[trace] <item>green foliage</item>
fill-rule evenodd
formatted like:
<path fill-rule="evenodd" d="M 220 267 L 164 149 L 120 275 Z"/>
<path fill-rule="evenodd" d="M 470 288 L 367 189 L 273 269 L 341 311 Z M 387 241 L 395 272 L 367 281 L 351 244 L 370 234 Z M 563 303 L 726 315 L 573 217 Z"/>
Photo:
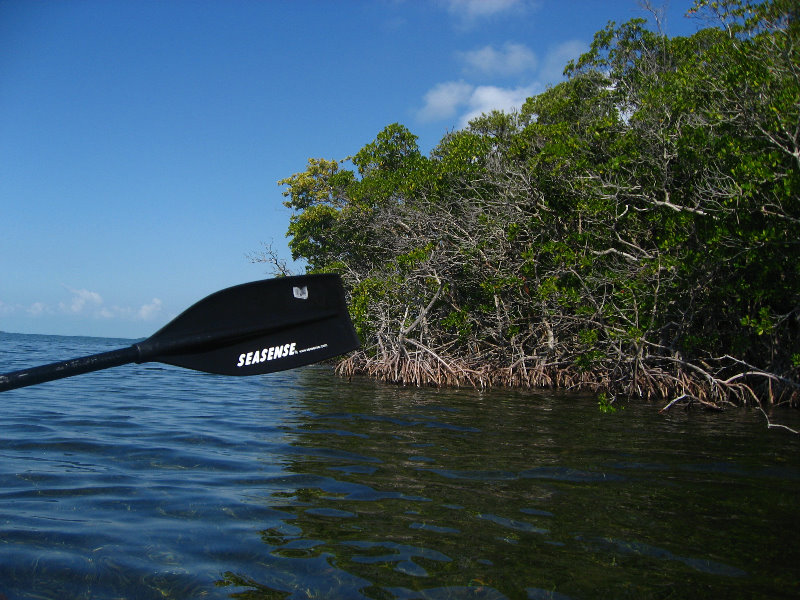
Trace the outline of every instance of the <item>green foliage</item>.
<path fill-rule="evenodd" d="M 397 256 L 395 260 L 397 264 L 398 271 L 408 273 L 425 261 L 430 255 L 434 246 L 432 243 L 428 243 L 423 247 L 414 249 L 401 255 Z"/>
<path fill-rule="evenodd" d="M 472 365 L 568 364 L 584 374 L 609 373 L 628 390 L 640 390 L 643 365 L 672 373 L 678 360 L 708 361 L 724 355 L 786 377 L 796 377 L 800 342 L 800 137 L 800 34 L 796 2 L 699 1 L 692 10 L 719 23 L 686 38 L 670 38 L 649 28 L 643 19 L 609 25 L 596 34 L 590 50 L 566 68 L 567 80 L 526 101 L 518 113 L 493 112 L 473 120 L 467 128 L 446 135 L 427 158 L 420 153 L 416 137 L 401 124 L 389 125 L 352 157 L 353 171 L 334 161 L 310 159 L 306 170 L 281 181 L 292 215 L 288 234 L 293 257 L 307 260 L 310 270 L 336 270 L 345 274 L 351 293 L 353 318 L 368 351 L 403 354 L 406 339 Z"/>
<path fill-rule="evenodd" d="M 469 315 L 465 309 L 450 311 L 441 321 L 441 326 L 446 329 L 451 329 L 456 331 L 461 339 L 466 339 L 472 334 L 473 326 Z"/>
<path fill-rule="evenodd" d="M 379 302 L 391 292 L 392 286 L 397 282 L 390 279 L 374 278 L 365 279 L 353 287 L 351 291 L 350 313 L 353 324 L 360 339 L 367 340 L 373 336 L 376 324 L 371 313 L 371 308 L 375 303 Z"/>
<path fill-rule="evenodd" d="M 615 413 L 619 410 L 614 404 L 614 399 L 609 397 L 606 393 L 602 392 L 598 394 L 598 408 L 601 413 L 606 414 L 611 414 Z"/>
<path fill-rule="evenodd" d="M 368 144 L 357 153 L 352 160 L 362 178 L 358 185 L 350 188 L 351 202 L 370 207 L 374 207 L 390 200 L 404 199 L 425 176 L 427 161 L 420 153 L 416 141 L 418 137 L 412 134 L 402 125 L 396 123 L 390 125 L 380 132 L 375 141 Z"/>
<path fill-rule="evenodd" d="M 744 316 L 741 320 L 741 324 L 755 331 L 759 336 L 774 332 L 775 322 L 771 314 L 771 309 L 765 306 L 760 309 L 757 317 Z"/>

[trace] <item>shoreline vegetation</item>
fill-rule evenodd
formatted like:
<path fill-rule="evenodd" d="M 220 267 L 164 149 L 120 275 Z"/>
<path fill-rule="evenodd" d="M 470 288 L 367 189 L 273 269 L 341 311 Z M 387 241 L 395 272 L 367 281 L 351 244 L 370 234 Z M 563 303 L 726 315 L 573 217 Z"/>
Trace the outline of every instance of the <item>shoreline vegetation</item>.
<path fill-rule="evenodd" d="M 306 260 L 310 272 L 340 272 L 348 290 L 351 316 L 364 348 L 337 364 L 340 375 L 364 374 L 389 382 L 412 385 L 559 387 L 594 391 L 612 403 L 619 396 L 665 401 L 665 408 L 698 405 L 716 410 L 728 405 L 800 407 L 800 10 L 795 2 L 776 0 L 762 3 L 698 1 L 689 12 L 707 26 L 690 37 L 667 37 L 639 18 L 598 31 L 589 52 L 565 67 L 566 80 L 527 100 L 518 112 L 484 114 L 464 129 L 447 133 L 428 157 L 420 154 L 414 134 L 400 124 L 390 125 L 347 160 L 309 159 L 307 169 L 282 180 L 286 206 L 294 210 L 287 235 L 293 258 Z M 253 260 L 272 263 L 276 272 L 287 271 L 271 247 Z"/>

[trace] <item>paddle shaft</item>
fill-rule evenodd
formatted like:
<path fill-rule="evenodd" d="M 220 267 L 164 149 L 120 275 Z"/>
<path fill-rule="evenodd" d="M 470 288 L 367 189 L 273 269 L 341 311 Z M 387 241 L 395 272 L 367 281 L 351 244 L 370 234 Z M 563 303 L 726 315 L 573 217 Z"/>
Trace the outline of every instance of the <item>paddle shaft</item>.
<path fill-rule="evenodd" d="M 79 358 L 49 364 L 0 375 L 0 392 L 33 385 L 72 376 L 114 367 L 136 362 L 140 359 L 139 349 L 134 345 L 129 347 Z"/>
<path fill-rule="evenodd" d="M 159 362 L 208 373 L 239 376 L 264 374 L 298 367 L 334 357 L 359 347 L 358 338 L 350 320 L 340 277 L 331 273 L 271 279 L 238 285 L 212 294 L 190 307 L 147 339 L 126 348 L 0 375 L 0 392 L 131 363 Z"/>
<path fill-rule="evenodd" d="M 155 336 L 128 347 L 103 353 L 53 363 L 0 375 L 0 392 L 19 388 L 132 363 L 144 363 L 183 350 L 199 352 L 210 346 L 224 345 L 236 340 L 245 339 L 274 330 L 288 329 L 297 324 L 293 322 L 287 322 L 278 327 L 269 328 L 264 330 L 227 332 L 223 334 L 204 333 L 175 338 L 159 339 Z M 336 313 L 331 311 L 322 313 L 311 319 L 306 319 L 306 324 L 334 317 Z"/>

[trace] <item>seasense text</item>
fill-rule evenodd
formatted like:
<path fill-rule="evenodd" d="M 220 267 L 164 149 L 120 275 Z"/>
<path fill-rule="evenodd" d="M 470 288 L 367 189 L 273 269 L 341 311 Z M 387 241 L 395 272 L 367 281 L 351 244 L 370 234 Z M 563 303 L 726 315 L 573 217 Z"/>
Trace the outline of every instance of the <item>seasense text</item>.
<path fill-rule="evenodd" d="M 240 354 L 238 360 L 237 367 L 241 367 L 272 360 L 292 355 L 297 354 L 296 343 L 292 342 L 283 345 L 275 346 Z"/>

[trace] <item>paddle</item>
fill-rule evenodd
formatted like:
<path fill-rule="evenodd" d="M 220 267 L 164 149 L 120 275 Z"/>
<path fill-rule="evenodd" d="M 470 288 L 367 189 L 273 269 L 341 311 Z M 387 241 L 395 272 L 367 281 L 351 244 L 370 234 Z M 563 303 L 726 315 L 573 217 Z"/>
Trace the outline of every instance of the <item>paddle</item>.
<path fill-rule="evenodd" d="M 131 363 L 159 362 L 210 373 L 241 376 L 261 374 L 290 369 L 317 362 L 359 348 L 359 342 L 349 318 L 341 281 L 338 275 L 323 274 L 270 279 L 239 285 L 216 292 L 193 305 L 149 338 L 126 348 L 0 375 L 0 392 L 53 380 Z"/>

